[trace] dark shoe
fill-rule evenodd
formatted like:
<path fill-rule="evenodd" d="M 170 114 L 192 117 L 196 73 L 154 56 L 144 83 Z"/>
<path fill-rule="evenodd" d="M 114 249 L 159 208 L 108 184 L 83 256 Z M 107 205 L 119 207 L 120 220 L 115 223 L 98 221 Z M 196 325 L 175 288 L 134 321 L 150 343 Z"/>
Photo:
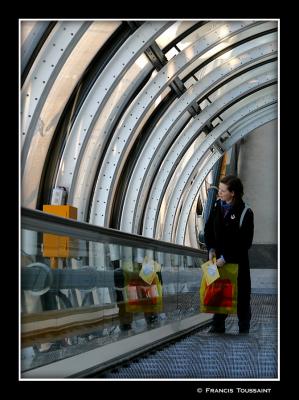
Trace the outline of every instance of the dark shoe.
<path fill-rule="evenodd" d="M 125 324 L 120 324 L 119 327 L 121 331 L 127 331 L 131 329 L 132 329 L 132 327 L 130 323 L 123 323 Z"/>
<path fill-rule="evenodd" d="M 239 333 L 242 334 L 248 334 L 249 332 L 250 327 L 250 323 L 246 321 L 247 322 L 240 322 L 240 320 L 238 324 L 239 326 Z"/>
<path fill-rule="evenodd" d="M 157 324 L 159 320 L 158 317 L 159 316 L 154 314 L 152 315 L 146 316 L 145 318 L 148 325 L 150 325 Z"/>
<path fill-rule="evenodd" d="M 213 326 L 209 329 L 208 333 L 225 333 L 225 327 L 216 327 L 212 325 Z"/>
<path fill-rule="evenodd" d="M 249 334 L 249 329 L 239 329 L 239 334 Z"/>

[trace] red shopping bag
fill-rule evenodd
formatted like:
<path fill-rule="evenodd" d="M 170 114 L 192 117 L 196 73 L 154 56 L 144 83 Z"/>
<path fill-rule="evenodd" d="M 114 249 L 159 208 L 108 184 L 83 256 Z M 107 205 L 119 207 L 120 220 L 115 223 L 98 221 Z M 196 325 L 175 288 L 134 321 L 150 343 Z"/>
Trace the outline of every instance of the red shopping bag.
<path fill-rule="evenodd" d="M 204 299 L 204 306 L 228 307 L 232 307 L 233 295 L 233 287 L 232 282 L 228 279 L 218 279 L 207 287 L 205 292 Z"/>
<path fill-rule="evenodd" d="M 219 268 L 220 277 L 209 285 L 208 284 L 203 274 L 200 287 L 200 311 L 204 313 L 214 313 L 237 314 L 237 286 L 238 264 L 232 264 L 226 263 L 223 267 Z"/>

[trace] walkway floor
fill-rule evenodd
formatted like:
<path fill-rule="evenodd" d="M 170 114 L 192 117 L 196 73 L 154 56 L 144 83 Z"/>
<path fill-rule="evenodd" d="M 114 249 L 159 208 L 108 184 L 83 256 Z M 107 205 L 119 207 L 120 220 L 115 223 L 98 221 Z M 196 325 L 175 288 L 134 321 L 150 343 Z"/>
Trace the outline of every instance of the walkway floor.
<path fill-rule="evenodd" d="M 277 295 L 254 293 L 251 300 L 252 308 L 252 317 L 250 333 L 246 335 L 239 335 L 236 315 L 229 316 L 226 321 L 226 334 L 214 334 L 208 333 L 208 327 L 200 331 L 152 354 L 135 362 L 130 363 L 128 367 L 118 368 L 99 377 L 115 379 L 123 378 L 132 379 L 162 378 L 175 379 L 189 378 L 194 379 L 198 378 L 219 379 L 241 378 L 246 379 L 274 379 L 278 377 L 278 365 L 277 342 L 278 338 L 277 309 Z"/>

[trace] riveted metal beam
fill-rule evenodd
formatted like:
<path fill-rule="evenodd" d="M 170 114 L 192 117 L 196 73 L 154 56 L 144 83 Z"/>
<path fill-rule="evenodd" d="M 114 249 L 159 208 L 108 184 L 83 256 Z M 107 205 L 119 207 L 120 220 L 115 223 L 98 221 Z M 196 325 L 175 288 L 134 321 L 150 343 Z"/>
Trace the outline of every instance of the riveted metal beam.
<path fill-rule="evenodd" d="M 65 21 L 59 21 L 54 28 L 38 54 L 22 89 L 21 106 L 22 113 L 21 128 L 25 128 L 22 132 L 22 138 L 25 137 L 22 152 L 22 204 L 35 209 L 44 167 L 52 141 L 56 127 L 66 105 L 79 79 L 98 49 L 106 34 L 110 34 L 112 29 L 117 27 L 119 23 L 109 24 L 110 32 L 100 31 L 98 23 Z M 101 35 L 96 44 L 89 49 L 85 49 L 94 39 L 96 34 Z M 28 119 L 32 119 L 30 125 L 26 119 L 29 111 Z M 80 62 L 76 62 L 76 58 L 80 59 Z M 68 73 L 71 69 L 72 74 Z"/>
<path fill-rule="evenodd" d="M 117 85 L 120 83 L 125 74 L 129 69 L 142 54 L 147 47 L 151 44 L 153 40 L 172 24 L 172 22 L 152 21 L 143 24 L 136 30 L 112 58 L 93 85 L 81 108 L 78 113 L 70 132 L 65 146 L 63 155 L 61 159 L 55 184 L 70 189 L 74 178 L 76 168 L 76 162 L 77 156 L 85 146 L 90 139 L 95 124 L 101 112 L 105 106 Z M 106 139 L 106 130 L 101 131 L 101 140 L 98 144 L 102 146 Z M 84 158 L 80 159 L 84 162 Z"/>
<path fill-rule="evenodd" d="M 29 29 L 28 25 L 30 25 L 30 31 L 27 36 L 21 47 L 21 69 L 22 73 L 21 80 L 21 86 L 23 85 L 32 65 L 42 46 L 50 33 L 54 27 L 56 23 L 55 21 L 28 21 L 24 20 L 20 21 L 20 25 L 21 35 L 23 34 L 23 31 Z"/>
<path fill-rule="evenodd" d="M 37 121 L 42 107 L 45 101 L 53 82 L 57 77 L 66 59 L 70 54 L 76 44 L 88 27 L 90 23 L 77 22 L 65 22 L 61 21 L 51 30 L 51 34 L 47 39 L 41 51 L 35 61 L 34 65 L 23 86 L 21 96 L 21 124 L 22 134 L 21 138 L 22 152 L 22 173 L 24 170 L 24 166 L 30 147 L 31 141 L 35 131 Z M 73 34 L 63 34 L 66 30 Z"/>
<path fill-rule="evenodd" d="M 236 85 L 230 90 L 226 91 L 208 107 L 203 110 L 202 114 L 187 127 L 183 135 L 178 138 L 163 161 L 159 174 L 155 174 L 155 180 L 148 198 L 144 219 L 143 235 L 153 237 L 156 230 L 157 218 L 157 214 L 161 207 L 161 203 L 168 186 L 170 178 L 175 175 L 175 169 L 178 163 L 178 160 L 182 159 L 183 155 L 191 145 L 201 131 L 207 120 L 214 118 L 215 115 L 244 97 L 244 95 L 249 95 L 268 86 L 269 82 L 275 83 L 276 78 L 275 65 L 272 71 L 263 67 L 260 71 L 256 71 L 256 76 L 251 72 L 243 83 L 240 76 L 238 80 L 240 86 Z M 169 186 L 172 188 L 177 188 L 176 182 Z"/>
<path fill-rule="evenodd" d="M 273 120 L 277 119 L 277 104 L 272 104 L 253 113 L 243 120 L 241 124 L 237 124 L 237 128 L 231 126 L 232 135 L 222 146 L 225 151 L 229 151 L 231 147 L 235 145 L 240 140 L 257 128 Z M 201 172 L 196 178 L 188 195 L 184 204 L 184 211 L 178 218 L 174 242 L 177 243 L 185 243 L 185 239 L 186 229 L 190 212 L 192 207 L 192 202 L 196 201 L 200 187 L 208 172 L 212 169 L 215 164 L 214 160 L 210 159 L 206 167 L 206 170 Z"/>
<path fill-rule="evenodd" d="M 221 25 L 213 30 L 207 37 L 200 39 L 194 44 L 180 53 L 163 68 L 159 72 L 144 88 L 144 89 L 136 99 L 133 106 L 128 111 L 127 117 L 124 120 L 122 125 L 117 132 L 117 136 L 111 141 L 106 158 L 101 169 L 99 178 L 96 185 L 91 212 L 91 221 L 100 225 L 106 225 L 110 219 L 111 205 L 120 172 L 137 135 L 137 130 L 144 117 L 156 100 L 175 77 L 195 59 L 201 56 L 208 49 L 212 48 L 214 43 L 218 43 L 227 39 L 248 28 L 257 23 L 250 21 L 243 21 L 223 24 L 225 34 L 220 31 Z M 124 230 L 131 229 L 130 226 L 125 226 Z M 113 148 L 117 148 L 117 153 L 114 152 Z"/>
<path fill-rule="evenodd" d="M 131 222 L 134 217 L 136 222 L 139 218 L 138 210 L 142 210 L 147 193 L 147 182 L 154 175 L 154 171 L 164 158 L 165 151 L 176 136 L 176 131 L 175 127 L 177 122 L 184 114 L 190 102 L 204 97 L 208 91 L 211 91 L 212 87 L 224 81 L 226 77 L 233 75 L 240 67 L 242 68 L 256 59 L 272 52 L 275 47 L 275 42 L 269 42 L 259 46 L 255 41 L 251 46 L 256 46 L 252 48 L 247 44 L 233 51 L 230 58 L 206 75 L 200 82 L 189 88 L 187 92 L 180 98 L 180 102 L 178 102 L 172 106 L 167 114 L 153 132 L 146 146 L 143 151 L 143 155 L 140 156 L 130 183 L 129 189 L 127 192 L 127 204 L 125 201 L 125 208 L 133 204 L 136 211 L 124 214 L 121 229 L 130 227 L 134 231 L 137 221 L 134 225 Z M 208 118 L 202 128 L 212 120 Z"/>
<path fill-rule="evenodd" d="M 146 86 L 136 99 L 117 133 L 117 137 L 111 141 L 110 148 L 107 152 L 106 160 L 104 160 L 100 175 L 96 185 L 95 193 L 91 213 L 91 221 L 104 226 L 110 219 L 110 208 L 122 167 L 138 132 L 137 130 L 143 118 L 157 98 L 175 77 L 194 60 L 204 54 L 207 50 L 213 48 L 214 43 L 219 43 L 247 29 L 249 25 L 253 26 L 256 22 L 248 21 L 243 21 L 239 23 L 235 21 L 223 25 L 225 34 L 219 29 L 223 26 L 221 25 L 206 37 L 200 39 L 195 43 L 180 53 L 163 68 L 159 72 Z M 112 150 L 117 147 L 117 154 Z M 130 229 L 130 226 L 126 226 L 125 229 Z"/>
<path fill-rule="evenodd" d="M 182 178 L 177 185 L 180 189 L 182 194 L 186 192 L 184 199 L 184 208 L 190 211 L 192 205 L 196 194 L 199 188 L 199 184 L 198 179 L 195 179 L 192 185 L 188 186 L 189 178 L 194 175 L 194 171 L 198 170 L 197 175 L 201 177 L 202 180 L 206 175 L 207 164 L 210 170 L 211 163 L 209 160 L 204 167 L 204 174 L 199 168 L 200 160 L 204 153 L 211 148 L 228 127 L 232 128 L 234 124 L 239 123 L 246 117 L 257 111 L 277 102 L 277 95 L 275 90 L 266 95 L 261 96 L 262 92 L 258 92 L 260 96 L 255 100 L 248 104 L 244 107 L 233 114 L 226 121 L 219 125 L 199 147 L 190 160 L 184 169 L 185 183 Z M 184 241 L 185 228 L 187 223 L 188 217 L 185 212 L 180 213 L 180 204 L 182 200 L 182 196 L 178 199 L 172 195 L 166 214 L 165 225 L 170 227 L 163 236 L 163 240 L 172 241 L 176 243 L 183 243 Z M 174 214 L 177 221 L 177 226 L 173 228 L 172 223 L 174 219 Z M 222 155 L 217 151 L 220 158 Z M 175 233 L 172 229 L 175 229 Z M 197 182 L 195 186 L 193 185 Z"/>

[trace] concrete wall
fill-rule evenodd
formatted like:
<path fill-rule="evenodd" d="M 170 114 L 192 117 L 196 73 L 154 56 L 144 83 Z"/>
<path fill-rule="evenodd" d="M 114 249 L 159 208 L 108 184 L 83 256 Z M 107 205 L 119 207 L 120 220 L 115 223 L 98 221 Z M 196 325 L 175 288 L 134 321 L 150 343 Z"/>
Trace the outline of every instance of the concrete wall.
<path fill-rule="evenodd" d="M 253 244 L 277 244 L 277 236 L 278 228 L 277 224 L 278 204 L 278 139 L 277 120 L 268 123 L 255 130 L 242 140 L 238 164 L 239 175 L 244 185 L 244 201 L 248 203 L 254 211 L 255 219 L 255 231 Z"/>

